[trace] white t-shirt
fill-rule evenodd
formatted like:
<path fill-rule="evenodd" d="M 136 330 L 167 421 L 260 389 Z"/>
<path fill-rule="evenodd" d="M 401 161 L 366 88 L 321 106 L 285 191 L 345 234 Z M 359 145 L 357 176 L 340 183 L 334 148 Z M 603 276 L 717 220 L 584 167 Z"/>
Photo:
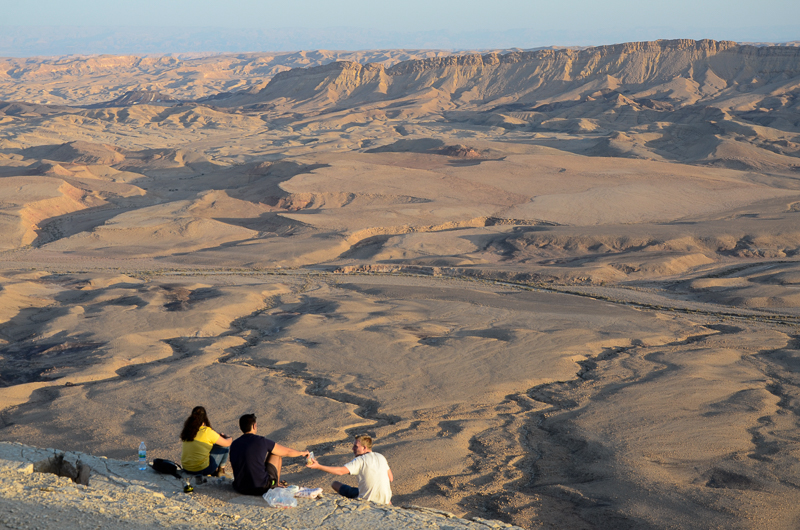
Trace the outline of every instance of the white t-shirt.
<path fill-rule="evenodd" d="M 389 477 L 388 474 L 390 469 L 387 461 L 383 455 L 373 452 L 369 452 L 355 458 L 351 461 L 344 465 L 348 470 L 351 475 L 358 476 L 359 481 L 358 486 L 359 494 L 358 498 L 368 500 L 382 504 L 390 504 L 392 495 Z"/>

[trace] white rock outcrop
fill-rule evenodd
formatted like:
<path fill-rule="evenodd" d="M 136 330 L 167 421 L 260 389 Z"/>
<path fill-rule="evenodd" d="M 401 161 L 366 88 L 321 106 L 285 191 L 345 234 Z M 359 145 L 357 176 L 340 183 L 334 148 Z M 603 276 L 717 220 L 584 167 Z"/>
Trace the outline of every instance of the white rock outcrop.
<path fill-rule="evenodd" d="M 262 499 L 254 497 L 234 497 L 230 502 L 202 503 L 197 495 L 183 493 L 183 483 L 172 476 L 159 474 L 151 469 L 140 471 L 136 462 L 115 460 L 78 453 L 35 448 L 15 443 L 0 442 L 0 527 L 14 529 L 54 529 L 71 528 L 136 529 L 154 528 L 293 529 L 332 528 L 365 529 L 444 529 L 487 530 L 491 528 L 517 528 L 498 521 L 459 519 L 448 513 L 424 508 L 385 506 L 327 495 L 319 499 L 298 499 L 298 507 L 289 509 L 270 508 Z M 77 462 L 90 469 L 89 486 L 76 483 L 71 478 L 45 471 L 54 461 L 68 463 L 77 470 Z M 223 477 L 197 486 L 199 496 L 203 489 L 230 488 L 230 480 Z"/>

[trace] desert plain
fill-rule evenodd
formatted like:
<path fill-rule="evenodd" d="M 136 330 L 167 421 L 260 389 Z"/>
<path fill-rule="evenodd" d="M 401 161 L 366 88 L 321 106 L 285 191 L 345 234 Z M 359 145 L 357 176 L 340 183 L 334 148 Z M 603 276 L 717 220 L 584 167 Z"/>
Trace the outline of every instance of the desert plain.
<path fill-rule="evenodd" d="M 0 439 L 132 460 L 141 439 L 152 457 L 179 459 L 179 427 L 194 405 L 206 406 L 215 429 L 236 436 L 239 414 L 257 413 L 260 432 L 289 447 L 314 450 L 322 464 L 340 465 L 348 460 L 352 434 L 369 432 L 394 471 L 394 502 L 507 522 L 527 528 L 798 528 L 800 507 L 800 47 L 678 40 L 587 48 L 452 54 L 427 50 L 139 57 L 106 56 L 0 60 Z M 305 486 L 327 487 L 333 477 L 306 469 L 299 460 L 285 462 L 286 479 Z"/>

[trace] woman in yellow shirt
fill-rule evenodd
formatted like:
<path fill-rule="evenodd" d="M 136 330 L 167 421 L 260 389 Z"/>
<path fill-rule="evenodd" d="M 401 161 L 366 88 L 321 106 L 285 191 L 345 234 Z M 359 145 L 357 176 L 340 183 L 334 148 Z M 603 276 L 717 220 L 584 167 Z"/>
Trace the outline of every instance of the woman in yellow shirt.
<path fill-rule="evenodd" d="M 233 439 L 223 433 L 216 433 L 212 428 L 204 407 L 198 406 L 193 409 L 191 414 L 185 422 L 180 437 L 182 444 L 181 463 L 184 470 L 193 474 L 221 476 L 224 474 L 224 465 L 228 460 L 229 448 Z"/>

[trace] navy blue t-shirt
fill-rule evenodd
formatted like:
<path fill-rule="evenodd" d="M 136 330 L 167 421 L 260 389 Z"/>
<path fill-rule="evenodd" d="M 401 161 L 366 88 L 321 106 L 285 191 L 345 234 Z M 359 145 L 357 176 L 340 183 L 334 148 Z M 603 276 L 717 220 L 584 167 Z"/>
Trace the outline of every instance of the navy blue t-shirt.
<path fill-rule="evenodd" d="M 238 492 L 244 494 L 257 494 L 259 490 L 263 490 L 271 485 L 271 477 L 267 474 L 266 463 L 267 456 L 274 448 L 276 442 L 255 434 L 243 434 L 230 445 L 230 460 L 234 475 L 233 487 Z"/>

